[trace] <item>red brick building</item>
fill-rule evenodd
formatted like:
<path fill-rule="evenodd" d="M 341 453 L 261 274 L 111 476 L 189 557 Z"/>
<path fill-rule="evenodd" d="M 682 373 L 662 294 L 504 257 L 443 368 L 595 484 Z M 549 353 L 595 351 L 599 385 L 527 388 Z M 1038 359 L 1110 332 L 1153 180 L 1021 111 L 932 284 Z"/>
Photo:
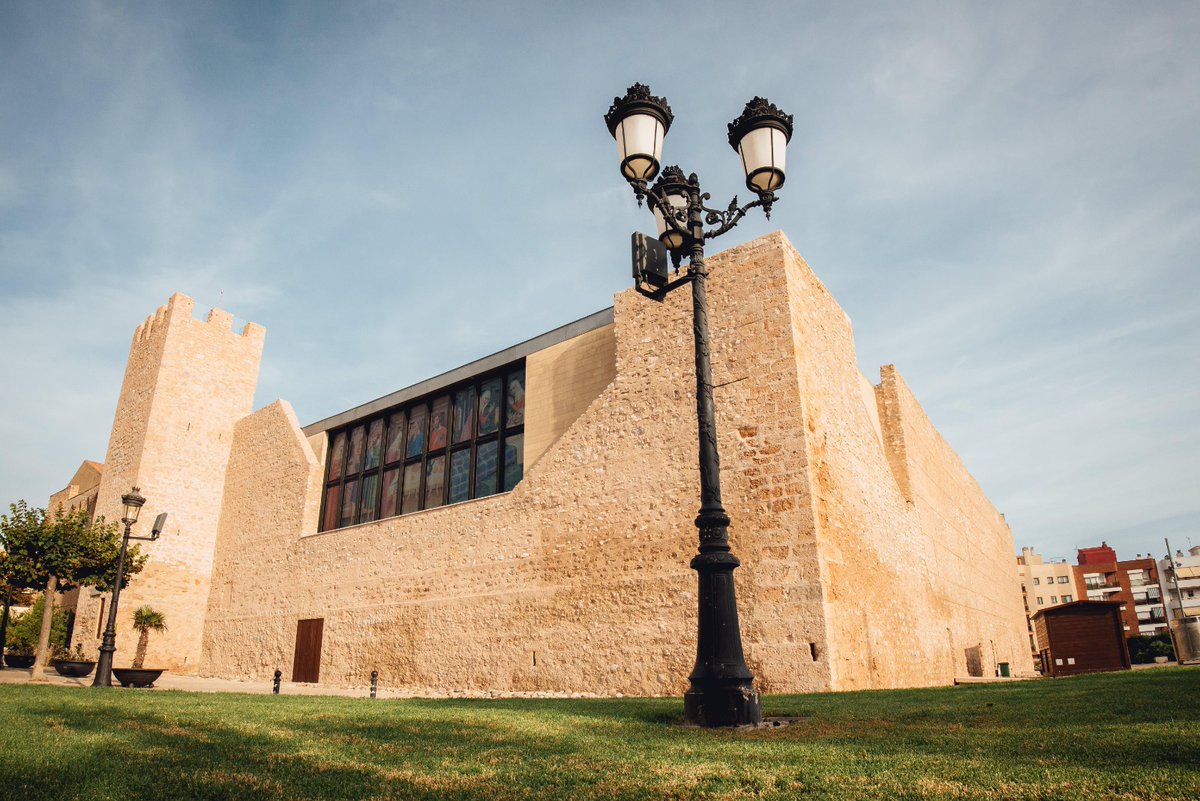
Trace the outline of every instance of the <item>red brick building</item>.
<path fill-rule="evenodd" d="M 1119 603 L 1124 636 L 1148 635 L 1166 632 L 1166 618 L 1158 578 L 1158 568 L 1154 559 L 1150 557 L 1119 561 L 1114 550 L 1102 541 L 1101 546 L 1077 549 L 1077 564 L 1074 568 L 1077 585 L 1081 587 L 1090 601 L 1110 601 Z"/>

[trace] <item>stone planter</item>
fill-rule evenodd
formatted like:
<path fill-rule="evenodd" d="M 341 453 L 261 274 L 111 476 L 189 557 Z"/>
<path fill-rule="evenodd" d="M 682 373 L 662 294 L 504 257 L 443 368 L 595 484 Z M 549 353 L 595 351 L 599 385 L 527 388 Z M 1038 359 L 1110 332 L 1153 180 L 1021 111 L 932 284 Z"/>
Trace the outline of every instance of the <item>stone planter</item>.
<path fill-rule="evenodd" d="M 28 669 L 32 668 L 36 657 L 33 654 L 28 656 L 8 654 L 4 656 L 4 662 L 8 667 L 20 669 Z"/>
<path fill-rule="evenodd" d="M 113 668 L 112 673 L 124 687 L 142 687 L 146 688 L 153 687 L 154 683 L 166 669 L 153 669 Z"/>
<path fill-rule="evenodd" d="M 90 661 L 54 660 L 54 667 L 57 673 L 62 676 L 72 678 L 81 678 L 90 675 L 97 663 Z"/>

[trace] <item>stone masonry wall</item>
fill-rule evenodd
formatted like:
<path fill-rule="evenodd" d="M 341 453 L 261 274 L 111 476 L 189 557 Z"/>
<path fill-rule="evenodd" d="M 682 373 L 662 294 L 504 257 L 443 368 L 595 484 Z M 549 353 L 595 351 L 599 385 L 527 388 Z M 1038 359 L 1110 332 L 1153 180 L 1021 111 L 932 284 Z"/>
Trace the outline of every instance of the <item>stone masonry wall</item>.
<path fill-rule="evenodd" d="M 545 451 L 512 493 L 316 534 L 323 457 L 302 434 L 287 404 L 272 405 L 237 423 L 225 486 L 200 670 L 206 674 L 266 680 L 277 667 L 290 679 L 297 620 L 324 618 L 321 682 L 362 686 L 377 669 L 384 684 L 436 689 L 554 690 L 654 695 L 682 693 L 695 655 L 696 580 L 687 563 L 695 552 L 698 482 L 690 296 L 684 289 L 657 303 L 628 290 L 615 298 L 615 372 L 609 385 Z M 925 519 L 900 492 L 881 440 L 897 436 L 866 406 L 847 317 L 780 233 L 710 258 L 709 300 L 719 447 L 732 544 L 744 566 L 735 573 L 747 660 L 764 692 L 948 683 L 955 673 L 945 630 L 984 634 L 1003 645 L 1005 620 L 952 598 L 928 582 L 935 538 L 959 536 L 962 528 L 923 530 Z M 901 432 L 920 440 L 922 413 L 901 399 L 894 405 Z M 972 525 L 987 499 L 966 504 L 960 517 Z M 1004 532 L 980 526 L 981 536 L 1003 538 Z M 961 465 L 944 466 L 951 481 Z"/>
<path fill-rule="evenodd" d="M 929 543 L 930 568 L 929 583 L 946 620 L 943 633 L 947 638 L 956 676 L 993 675 L 997 662 L 1009 662 L 1018 673 L 1034 670 L 1028 649 L 1020 583 L 1012 566 L 1014 548 L 1011 530 L 958 457 L 930 421 L 894 366 L 883 366 L 877 394 L 887 402 L 880 404 L 900 413 L 889 417 L 888 428 L 902 439 L 913 504 L 919 519 L 919 526 Z"/>
<path fill-rule="evenodd" d="M 549 347 L 528 356 L 526 360 L 526 418 L 524 456 L 526 466 L 534 464 L 556 439 L 566 430 L 613 379 L 615 374 L 615 345 L 614 326 L 608 325 Z"/>
<path fill-rule="evenodd" d="M 251 411 L 265 331 L 261 326 L 248 322 L 240 334 L 231 331 L 232 314 L 214 308 L 204 322 L 193 318 L 194 300 L 177 293 L 135 332 L 111 436 L 96 512 L 111 521 L 122 518 L 121 496 L 136 484 L 147 499 L 133 534 L 147 536 L 159 511 L 169 513 L 168 525 L 158 541 L 138 544 L 149 557 L 146 567 L 121 593 L 115 666 L 131 662 L 138 639 L 130 624 L 135 609 L 147 604 L 164 613 L 168 629 L 150 636 L 146 665 L 193 673 L 197 667 L 225 475 L 235 422 Z M 99 596 L 84 592 L 77 613 L 76 631 L 85 648 L 98 647 Z"/>
<path fill-rule="evenodd" d="M 1021 627 L 1013 613 L 1020 608 L 1019 590 L 1009 579 L 1012 541 L 998 514 L 935 430 L 908 390 L 897 394 L 895 369 L 885 367 L 875 410 L 865 405 L 849 319 L 796 252 L 786 246 L 783 256 L 788 285 L 807 456 L 831 653 L 832 686 L 838 690 L 947 683 L 968 673 L 962 648 L 990 644 L 988 653 L 972 652 L 990 672 L 999 660 L 1022 665 Z M 914 474 L 937 476 L 929 489 L 912 487 Z M 974 597 L 968 586 L 978 586 L 986 602 Z"/>

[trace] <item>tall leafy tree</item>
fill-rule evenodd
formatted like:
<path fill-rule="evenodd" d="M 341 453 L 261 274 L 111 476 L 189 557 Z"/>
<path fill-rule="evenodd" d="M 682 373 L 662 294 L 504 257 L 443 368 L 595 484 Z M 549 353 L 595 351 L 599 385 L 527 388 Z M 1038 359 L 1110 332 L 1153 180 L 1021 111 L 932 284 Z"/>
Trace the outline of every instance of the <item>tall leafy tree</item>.
<path fill-rule="evenodd" d="M 14 598 L 28 591 L 34 580 L 34 566 L 30 555 L 35 548 L 33 542 L 44 523 L 44 510 L 28 507 L 23 500 L 10 506 L 10 515 L 0 515 L 0 590 L 3 594 L 3 611 L 0 617 L 0 650 L 6 645 L 10 611 Z"/>
<path fill-rule="evenodd" d="M 53 601 L 55 594 L 81 585 L 92 586 L 104 591 L 112 590 L 117 580 L 116 563 L 122 541 L 118 526 L 97 517 L 94 521 L 88 512 L 82 509 L 66 512 L 59 508 L 49 515 L 44 509 L 28 506 L 23 500 L 11 505 L 9 515 L 0 515 L 0 542 L 13 566 L 13 574 L 26 588 L 43 591 L 48 601 L 44 606 L 42 626 L 32 675 L 36 680 L 41 677 L 49 656 L 49 640 L 53 617 Z M 147 558 L 133 545 L 127 555 L 120 586 L 125 586 L 131 576 L 141 571 Z"/>

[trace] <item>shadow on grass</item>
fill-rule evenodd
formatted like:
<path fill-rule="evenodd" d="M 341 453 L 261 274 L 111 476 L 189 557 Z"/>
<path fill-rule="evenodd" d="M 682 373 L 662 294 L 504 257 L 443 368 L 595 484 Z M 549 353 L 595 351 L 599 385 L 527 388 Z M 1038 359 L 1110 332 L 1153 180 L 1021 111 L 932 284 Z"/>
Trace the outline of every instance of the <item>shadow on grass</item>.
<path fill-rule="evenodd" d="M 804 716 L 800 724 L 770 731 L 713 731 L 684 727 L 679 699 L 376 701 L 343 698 L 246 696 L 14 687 L 0 691 L 0 788 L 4 797 L 31 799 L 309 799 L 336 798 L 489 799 L 547 798 L 614 799 L 722 797 L 823 798 L 911 797 L 917 797 L 1062 797 L 1101 790 L 1099 797 L 1200 798 L 1194 764 L 1200 764 L 1200 749 L 1194 735 L 1200 721 L 1200 670 L 1163 677 L 1090 678 L 1084 681 L 894 692 L 770 697 L 763 702 L 768 714 Z"/>
<path fill-rule="evenodd" d="M 240 707 L 239 722 L 226 723 L 196 702 L 182 703 L 163 694 L 143 694 L 144 707 L 134 708 L 128 696 L 99 698 L 88 691 L 36 690 L 38 703 L 27 703 L 18 724 L 46 743 L 16 749 L 0 737 L 8 757 L 0 765 L 0 787 L 17 799 L 117 798 L 196 799 L 323 798 L 501 799 L 539 797 L 582 797 L 611 782 L 612 765 L 599 756 L 585 730 L 562 711 L 482 709 L 477 705 L 345 702 L 340 699 L 278 699 L 266 702 L 248 698 Z M 646 797 L 642 789 L 612 785 L 604 796 L 629 799 Z M 610 711 L 602 715 L 616 725 L 620 719 Z M 52 750 L 53 760 L 41 758 Z"/>

